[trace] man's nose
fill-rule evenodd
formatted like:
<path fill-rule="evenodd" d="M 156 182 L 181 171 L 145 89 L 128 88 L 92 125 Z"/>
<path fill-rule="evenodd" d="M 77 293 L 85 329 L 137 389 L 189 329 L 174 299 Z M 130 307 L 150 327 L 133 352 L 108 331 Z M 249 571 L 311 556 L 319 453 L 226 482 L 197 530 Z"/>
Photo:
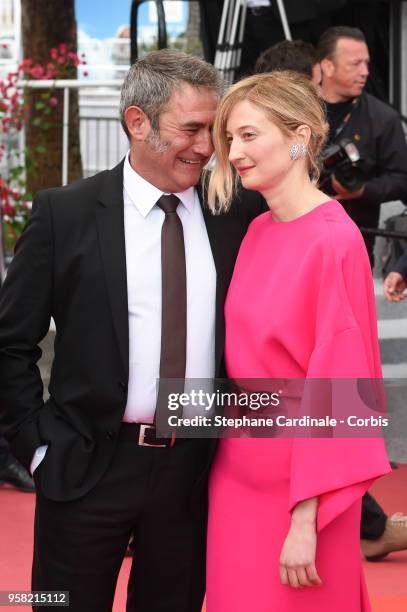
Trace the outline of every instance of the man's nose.
<path fill-rule="evenodd" d="M 198 153 L 204 157 L 210 157 L 214 150 L 212 138 L 210 131 L 202 131 L 197 138 L 194 144 L 194 152 Z"/>
<path fill-rule="evenodd" d="M 361 65 L 360 71 L 361 75 L 367 78 L 369 74 L 369 64 L 366 62 L 362 62 Z"/>

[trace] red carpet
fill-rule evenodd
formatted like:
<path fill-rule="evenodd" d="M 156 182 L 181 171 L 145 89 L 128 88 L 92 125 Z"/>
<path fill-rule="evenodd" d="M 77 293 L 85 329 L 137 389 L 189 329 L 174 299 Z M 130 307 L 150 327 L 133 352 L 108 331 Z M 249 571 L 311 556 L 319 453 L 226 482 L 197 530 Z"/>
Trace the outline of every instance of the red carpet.
<path fill-rule="evenodd" d="M 1 488 L 0 493 L 0 591 L 19 590 L 30 590 L 30 571 L 32 555 L 32 530 L 34 510 L 34 495 L 19 492 L 9 489 Z M 407 552 L 392 554 L 386 561 L 378 563 L 365 563 L 366 575 L 374 612 L 407 612 Z M 385 478 L 375 483 L 372 491 L 388 514 L 401 510 L 407 513 L 407 465 L 404 465 Z M 114 612 L 125 612 L 125 603 L 127 578 L 131 561 L 127 558 L 123 564 L 118 583 L 114 608 Z M 19 610 L 32 610 L 28 607 L 20 606 Z M 7 606 L 4 610 L 12 608 Z"/>

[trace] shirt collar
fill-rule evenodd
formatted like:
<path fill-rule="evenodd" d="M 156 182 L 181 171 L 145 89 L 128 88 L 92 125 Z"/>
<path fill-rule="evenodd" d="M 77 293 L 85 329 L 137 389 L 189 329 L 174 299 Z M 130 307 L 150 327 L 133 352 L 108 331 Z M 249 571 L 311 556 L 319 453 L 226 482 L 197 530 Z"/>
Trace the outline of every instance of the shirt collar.
<path fill-rule="evenodd" d="M 131 153 L 129 151 L 125 157 L 123 173 L 123 181 L 124 189 L 132 203 L 144 218 L 148 215 L 158 200 L 164 193 L 145 179 L 132 168 L 129 158 Z M 182 204 L 189 213 L 192 213 L 195 200 L 195 188 L 191 187 L 186 190 L 178 193 L 174 193 L 180 200 Z"/>

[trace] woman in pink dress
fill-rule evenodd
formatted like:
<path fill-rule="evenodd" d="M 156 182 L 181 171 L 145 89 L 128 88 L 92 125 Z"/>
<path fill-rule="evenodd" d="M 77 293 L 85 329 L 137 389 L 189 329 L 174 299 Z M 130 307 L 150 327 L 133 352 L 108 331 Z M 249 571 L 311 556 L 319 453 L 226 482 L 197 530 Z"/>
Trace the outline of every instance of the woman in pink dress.
<path fill-rule="evenodd" d="M 318 177 L 318 158 L 327 130 L 323 107 L 310 80 L 288 71 L 252 76 L 232 86 L 222 101 L 213 132 L 218 163 L 211 177 L 208 195 L 213 211 L 228 210 L 235 184 L 240 180 L 245 188 L 261 192 L 271 210 L 253 220 L 240 249 L 226 303 L 226 334 L 225 357 L 228 374 L 232 379 L 372 379 L 381 378 L 373 288 L 369 262 L 360 232 L 338 202 L 319 191 L 315 184 Z M 210 479 L 207 578 L 207 612 L 369 612 L 370 606 L 363 577 L 359 544 L 361 498 L 374 479 L 390 471 L 382 438 L 361 437 L 221 439 Z"/>

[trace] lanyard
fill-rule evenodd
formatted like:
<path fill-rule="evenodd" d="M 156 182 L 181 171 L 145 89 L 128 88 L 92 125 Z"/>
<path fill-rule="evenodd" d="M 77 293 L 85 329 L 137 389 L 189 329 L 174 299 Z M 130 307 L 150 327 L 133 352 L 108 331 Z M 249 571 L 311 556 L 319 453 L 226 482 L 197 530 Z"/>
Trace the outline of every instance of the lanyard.
<path fill-rule="evenodd" d="M 349 111 L 345 116 L 341 123 L 336 130 L 333 136 L 333 140 L 335 140 L 349 122 L 350 119 L 352 114 L 359 104 L 360 100 L 360 97 L 356 97 L 352 101 L 351 107 Z"/>

